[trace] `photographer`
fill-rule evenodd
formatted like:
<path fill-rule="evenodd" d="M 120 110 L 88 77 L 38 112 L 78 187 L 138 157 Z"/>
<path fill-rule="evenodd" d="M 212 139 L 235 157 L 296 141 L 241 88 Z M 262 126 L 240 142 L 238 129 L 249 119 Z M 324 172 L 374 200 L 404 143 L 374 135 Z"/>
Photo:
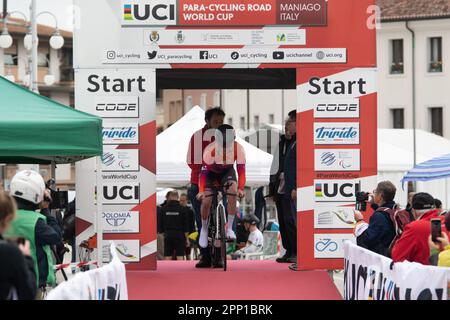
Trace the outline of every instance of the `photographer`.
<path fill-rule="evenodd" d="M 393 209 L 397 206 L 394 200 L 396 192 L 396 188 L 390 181 L 385 181 L 378 183 L 377 188 L 369 195 L 372 208 L 376 208 L 368 223 L 364 222 L 362 213 L 355 209 L 355 218 L 356 224 L 354 233 L 357 238 L 357 245 L 374 252 L 385 256 L 389 256 L 389 247 L 396 234 L 394 225 L 389 214 L 385 208 Z"/>
<path fill-rule="evenodd" d="M 11 222 L 15 217 L 16 209 L 13 197 L 3 192 L 0 192 L 0 300 L 33 300 L 36 295 L 36 275 L 34 271 L 34 264 L 30 254 L 30 244 L 27 240 L 23 243 L 19 243 L 18 239 L 15 243 L 9 243 L 3 239 L 2 234 L 8 229 Z"/>
<path fill-rule="evenodd" d="M 55 218 L 49 216 L 48 204 L 48 200 L 44 201 L 44 195 L 46 191 L 44 180 L 37 172 L 30 170 L 26 170 L 18 173 L 14 176 L 11 182 L 10 193 L 16 200 L 18 209 L 16 217 L 12 222 L 11 227 L 7 233 L 13 237 L 23 237 L 30 242 L 31 257 L 33 258 L 35 271 L 37 275 L 37 287 L 41 289 L 43 294 L 47 284 L 52 285 L 55 283 L 55 273 L 53 269 L 53 259 L 50 246 L 58 244 L 62 241 L 61 231 Z M 43 209 L 40 213 L 36 212 L 40 207 Z"/>

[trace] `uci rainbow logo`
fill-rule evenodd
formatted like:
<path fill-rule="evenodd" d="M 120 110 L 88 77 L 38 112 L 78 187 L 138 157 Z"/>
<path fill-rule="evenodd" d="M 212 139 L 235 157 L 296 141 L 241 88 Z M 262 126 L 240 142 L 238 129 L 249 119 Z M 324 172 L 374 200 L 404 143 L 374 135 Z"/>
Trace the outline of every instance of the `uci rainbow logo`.
<path fill-rule="evenodd" d="M 124 4 L 124 20 L 133 20 L 132 12 L 132 8 L 131 4 Z"/>

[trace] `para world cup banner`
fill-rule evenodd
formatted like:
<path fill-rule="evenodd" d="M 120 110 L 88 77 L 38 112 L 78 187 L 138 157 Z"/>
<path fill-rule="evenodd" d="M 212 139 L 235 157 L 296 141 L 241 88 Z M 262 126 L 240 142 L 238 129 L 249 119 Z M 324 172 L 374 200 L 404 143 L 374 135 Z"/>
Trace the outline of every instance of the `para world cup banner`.
<path fill-rule="evenodd" d="M 122 26 L 162 26 L 177 25 L 181 26 L 196 25 L 225 25 L 229 26 L 262 25 L 291 25 L 314 26 L 325 26 L 327 22 L 327 0 L 249 0 L 245 1 L 235 0 L 176 0 L 154 1 L 122 0 L 123 15 L 122 20 Z"/>
<path fill-rule="evenodd" d="M 450 268 L 427 266 L 417 263 L 403 262 L 394 264 L 392 260 L 357 246 L 348 241 L 344 243 L 345 264 L 344 271 L 344 299 L 349 300 L 448 300 L 448 285 L 450 281 Z"/>

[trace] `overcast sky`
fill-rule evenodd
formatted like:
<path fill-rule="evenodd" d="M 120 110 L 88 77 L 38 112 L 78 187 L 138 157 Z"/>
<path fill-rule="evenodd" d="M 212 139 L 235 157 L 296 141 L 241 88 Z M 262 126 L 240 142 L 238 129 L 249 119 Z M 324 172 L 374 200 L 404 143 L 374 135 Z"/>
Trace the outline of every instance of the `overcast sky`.
<path fill-rule="evenodd" d="M 59 27 L 61 29 L 72 31 L 72 27 L 71 12 L 72 0 L 37 0 L 37 12 L 49 11 L 57 16 Z M 8 11 L 20 11 L 26 14 L 27 18 L 29 17 L 29 7 L 32 0 L 8 0 Z M 44 14 L 38 17 L 38 23 L 47 25 L 54 26 L 54 19 L 49 15 Z M 3 10 L 3 0 L 0 0 L 0 6 L 2 12 Z M 13 17 L 20 18 L 20 15 L 13 15 Z"/>

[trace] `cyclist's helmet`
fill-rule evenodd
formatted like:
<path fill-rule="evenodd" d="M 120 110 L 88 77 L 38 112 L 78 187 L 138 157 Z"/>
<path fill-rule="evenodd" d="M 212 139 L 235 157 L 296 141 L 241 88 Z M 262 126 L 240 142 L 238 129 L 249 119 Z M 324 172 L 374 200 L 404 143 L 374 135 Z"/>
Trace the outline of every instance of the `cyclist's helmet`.
<path fill-rule="evenodd" d="M 252 225 L 258 225 L 260 223 L 260 219 L 256 216 L 253 214 L 248 214 L 244 216 L 243 221 L 244 223 L 248 223 Z"/>
<path fill-rule="evenodd" d="M 236 134 L 234 129 L 231 125 L 225 124 L 223 124 L 216 129 L 215 136 L 215 141 L 222 145 L 224 147 L 231 147 L 234 142 L 236 138 Z"/>

